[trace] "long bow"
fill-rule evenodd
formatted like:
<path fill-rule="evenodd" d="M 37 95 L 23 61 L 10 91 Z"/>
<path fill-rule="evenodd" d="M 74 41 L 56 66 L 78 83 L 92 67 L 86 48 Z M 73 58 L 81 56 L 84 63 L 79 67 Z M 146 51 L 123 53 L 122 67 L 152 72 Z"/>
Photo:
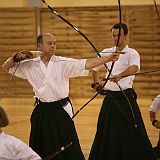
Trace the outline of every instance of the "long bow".
<path fill-rule="evenodd" d="M 122 111 L 121 107 L 119 105 L 116 100 L 115 100 L 113 96 L 111 96 L 113 100 L 117 106 L 119 110 L 124 116 L 132 126 L 137 127 L 137 125 L 135 121 L 135 117 L 131 103 L 129 99 L 128 98 L 128 97 L 121 87 L 118 82 L 116 83 L 122 93 L 127 101 L 129 105 L 132 115 L 134 122 L 134 124 L 132 124 L 131 120 L 130 120 L 124 111 Z M 118 38 L 116 46 L 116 51 L 117 49 L 117 48 L 119 45 L 121 31 L 122 19 L 122 14 L 120 0 L 118 0 L 119 8 L 119 29 Z M 108 77 L 107 76 L 106 81 L 108 81 Z M 113 69 L 112 67 L 111 69 Z M 110 80 L 110 77 L 109 78 Z"/>
<path fill-rule="evenodd" d="M 45 0 L 42 0 L 42 1 L 49 9 L 52 12 L 58 17 L 62 20 L 66 22 L 66 23 L 80 34 L 83 36 L 95 51 L 98 56 L 101 57 L 101 56 L 96 48 L 93 44 L 87 37 L 86 35 L 82 33 L 79 29 L 72 24 L 63 17 L 57 13 L 54 9 L 45 2 Z M 117 42 L 116 47 L 118 47 L 120 38 L 121 28 L 121 23 L 122 19 L 121 12 L 121 7 L 120 0 L 118 0 L 119 10 L 119 29 L 118 38 Z M 137 127 L 137 124 L 136 126 L 134 121 L 134 125 L 132 121 L 131 121 L 123 110 L 121 110 L 121 108 L 115 99 L 113 97 L 113 100 L 120 111 L 124 116 L 129 123 L 130 123 L 132 127 Z M 88 104 L 101 92 L 96 93 L 88 102 L 87 102 L 73 115 L 72 119 Z M 109 73 L 106 79 L 104 84 L 103 85 L 102 89 L 110 78 L 110 76 L 114 66 L 114 62 L 112 62 L 111 69 L 107 71 L 109 71 Z M 130 106 L 132 110 L 132 107 L 127 97 L 123 91 L 124 90 L 120 89 L 122 91 L 130 105 Z M 105 64 L 104 64 L 107 69 L 108 69 L 107 65 Z M 121 87 L 117 84 L 119 88 Z M 134 119 L 134 114 L 133 117 Z"/>
<path fill-rule="evenodd" d="M 60 18 L 62 20 L 65 22 L 71 27 L 75 30 L 81 35 L 82 35 L 85 40 L 89 43 L 99 57 L 101 57 L 101 56 L 95 46 L 84 33 L 83 33 L 76 27 L 68 21 L 57 12 L 56 12 L 54 8 L 48 5 L 45 1 L 46 0 L 42 0 L 42 1 L 50 10 L 50 11 Z M 99 93 L 99 92 L 96 94 L 87 102 L 76 112 L 72 118 L 73 119 L 83 108 L 95 98 L 96 98 Z M 104 87 L 107 82 L 108 81 L 110 76 L 113 69 L 114 63 L 113 61 L 112 63 L 111 68 L 109 71 L 107 66 L 108 65 L 104 64 L 107 69 L 109 72 L 108 76 L 107 77 L 108 80 L 107 79 L 103 86 Z M 120 7 L 121 8 L 120 4 L 120 0 L 118 1 L 119 3 L 120 16 L 121 18 L 121 11 Z M 119 41 L 119 39 L 117 42 L 118 45 Z"/>
<path fill-rule="evenodd" d="M 105 66 L 109 72 L 109 73 L 104 84 L 102 86 L 101 90 L 98 91 L 100 92 L 98 92 L 88 101 L 78 110 L 77 111 L 73 116 L 72 119 L 87 105 L 95 98 L 96 98 L 101 91 L 104 87 L 108 81 L 111 75 L 115 62 L 113 61 L 111 65 L 110 71 L 108 68 L 106 64 L 105 65 Z M 119 12 L 119 23 L 120 25 L 122 20 L 121 11 L 121 7 L 120 0 L 118 0 Z M 119 30 L 118 37 L 116 45 L 116 47 L 118 47 L 120 39 L 121 26 L 119 26 Z M 99 56 L 101 57 L 100 53 Z"/>
<path fill-rule="evenodd" d="M 66 22 L 69 26 L 75 30 L 81 35 L 82 35 L 84 39 L 85 37 L 85 41 L 86 39 L 87 41 L 95 51 L 98 56 L 101 57 L 101 56 L 96 48 L 86 35 L 83 33 L 76 27 L 72 24 L 59 14 L 58 15 L 58 11 L 57 13 L 54 8 L 48 5 L 45 1 L 46 0 L 41 0 L 49 9 L 49 10 L 62 20 Z M 121 14 L 121 7 L 120 0 L 118 0 L 119 14 L 119 30 L 117 42 L 116 47 L 118 47 L 120 38 L 121 26 L 122 17 Z M 88 101 L 78 110 L 75 113 L 72 118 L 72 119 L 75 118 L 76 115 L 86 106 L 94 99 L 97 97 L 100 92 L 100 91 L 98 92 Z M 104 64 L 106 68 L 109 72 L 105 82 L 102 87 L 103 90 L 103 88 L 106 84 L 110 77 L 114 66 L 114 62 L 112 62 L 110 70 L 108 68 L 106 64 Z M 135 126 L 129 119 L 127 115 L 121 110 L 121 108 L 114 98 L 112 99 L 116 102 L 115 103 L 119 109 L 129 122 L 130 124 L 131 122 L 132 126 Z M 124 95 L 130 105 L 131 107 L 131 105 L 128 98 L 127 97 L 121 88 L 118 84 L 117 82 L 117 84 L 118 86 Z"/>

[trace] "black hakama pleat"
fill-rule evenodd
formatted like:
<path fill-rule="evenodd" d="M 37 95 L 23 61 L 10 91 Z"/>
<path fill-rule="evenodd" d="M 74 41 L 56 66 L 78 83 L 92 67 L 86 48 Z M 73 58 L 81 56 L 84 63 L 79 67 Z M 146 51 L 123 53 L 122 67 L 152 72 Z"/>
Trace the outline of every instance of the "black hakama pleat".
<path fill-rule="evenodd" d="M 133 89 L 129 89 L 125 90 L 125 92 L 131 103 L 134 115 L 134 118 L 130 107 L 128 102 L 122 93 L 118 91 L 114 92 L 109 91 L 104 99 L 101 110 L 99 114 L 99 117 L 97 125 L 97 130 L 93 144 L 91 150 L 89 157 L 89 160 L 156 160 L 153 150 L 145 129 L 141 114 L 138 106 L 136 102 L 135 93 Z M 137 126 L 136 128 L 135 123 Z"/>
<path fill-rule="evenodd" d="M 68 114 L 63 108 L 62 106 L 55 106 L 54 103 L 39 103 L 35 108 L 31 116 L 31 124 L 30 143 L 30 147 L 36 152 L 43 158 L 45 158 L 59 150 L 63 146 L 65 146 L 71 143 L 72 141 L 72 145 L 62 152 L 55 157 L 54 156 L 54 160 L 84 160 L 84 157 L 81 150 L 74 123 Z"/>

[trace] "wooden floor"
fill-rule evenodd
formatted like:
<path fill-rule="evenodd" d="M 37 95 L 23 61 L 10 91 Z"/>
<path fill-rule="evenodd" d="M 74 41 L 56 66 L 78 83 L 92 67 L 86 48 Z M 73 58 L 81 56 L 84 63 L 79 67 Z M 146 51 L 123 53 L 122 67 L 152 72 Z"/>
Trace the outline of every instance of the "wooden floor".
<path fill-rule="evenodd" d="M 29 118 L 30 120 L 30 115 L 34 107 L 34 100 L 32 99 L 17 99 L 13 98 L 15 99 L 2 99 L 0 105 L 5 108 L 8 114 L 10 121 L 10 125 L 7 127 L 2 129 L 7 133 L 13 135 L 19 138 L 28 144 L 28 141 L 30 129 L 30 125 Z M 96 129 L 96 124 L 98 115 L 103 97 L 99 97 L 92 102 L 77 115 L 74 120 L 76 125 L 77 130 L 82 149 L 86 157 L 87 157 L 93 140 Z M 149 119 L 149 112 L 148 110 L 151 103 L 151 99 L 139 99 L 138 101 L 146 127 L 149 137 L 153 146 L 155 146 L 158 140 L 159 132 L 158 130 L 153 127 L 152 126 Z M 79 109 L 88 99 L 72 99 L 75 111 Z"/>

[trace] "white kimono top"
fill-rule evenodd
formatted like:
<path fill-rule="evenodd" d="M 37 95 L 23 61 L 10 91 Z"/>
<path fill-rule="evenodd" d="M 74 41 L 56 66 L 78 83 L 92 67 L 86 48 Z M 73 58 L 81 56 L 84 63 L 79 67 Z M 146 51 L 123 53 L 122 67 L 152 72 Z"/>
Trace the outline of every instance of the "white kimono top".
<path fill-rule="evenodd" d="M 126 45 L 126 47 L 121 51 L 126 53 L 122 54 L 120 54 L 120 56 L 118 60 L 116 61 L 115 62 L 111 75 L 116 75 L 124 71 L 129 67 L 133 65 L 139 66 L 138 67 L 140 71 L 140 57 L 138 52 L 134 49 L 128 47 L 128 45 Z M 134 78 L 136 77 L 134 76 L 130 76 L 123 78 L 118 82 L 122 89 L 124 90 L 130 88 L 132 88 Z M 116 83 L 109 81 L 108 81 L 106 85 L 104 87 L 105 89 L 113 91 L 120 91 L 120 90 Z M 107 48 L 103 50 L 100 54 L 102 57 L 105 56 L 106 56 L 116 51 L 116 47 L 111 47 L 113 48 Z M 106 64 L 109 70 L 110 70 L 112 62 L 111 62 L 106 63 Z M 94 68 L 95 71 L 97 71 L 105 65 L 101 65 L 101 66 Z M 106 76 L 106 78 L 108 74 L 107 72 Z"/>
<path fill-rule="evenodd" d="M 68 97 L 69 93 L 69 79 L 75 77 L 83 76 L 87 76 L 89 72 L 88 70 L 85 70 L 85 65 L 86 61 L 85 59 L 81 60 L 63 57 L 57 56 L 53 55 L 55 56 L 52 56 L 49 62 L 47 68 L 45 65 L 42 61 L 40 57 L 35 58 L 30 60 L 22 61 L 18 67 L 14 75 L 21 78 L 26 79 L 27 79 L 32 86 L 35 93 L 35 96 L 41 100 L 43 102 L 52 102 L 57 101 L 66 97 Z M 71 117 L 73 116 L 72 109 L 70 103 L 68 103 L 68 105 L 64 107 L 64 108 Z M 15 69 L 16 69 L 16 65 L 14 65 L 9 71 L 9 73 L 14 73 Z"/>
<path fill-rule="evenodd" d="M 158 111 L 159 109 L 160 111 L 160 94 L 156 96 L 152 102 L 151 107 L 150 105 L 149 111 L 151 111 L 157 113 Z"/>
<path fill-rule="evenodd" d="M 0 134 L 0 160 L 41 160 L 40 156 L 35 153 L 29 146 L 22 141 L 13 136 L 11 136 L 7 134 L 6 134 L 2 131 Z"/>

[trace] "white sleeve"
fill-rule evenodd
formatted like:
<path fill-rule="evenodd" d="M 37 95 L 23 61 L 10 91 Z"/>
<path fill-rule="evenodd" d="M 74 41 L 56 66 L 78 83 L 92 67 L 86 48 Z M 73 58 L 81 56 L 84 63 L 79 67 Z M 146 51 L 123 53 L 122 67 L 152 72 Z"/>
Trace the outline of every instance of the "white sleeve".
<path fill-rule="evenodd" d="M 86 70 L 85 67 L 86 63 L 86 59 L 79 60 L 77 59 L 73 59 L 71 58 L 69 59 L 63 64 L 62 75 L 63 76 L 68 78 L 69 76 L 69 78 L 83 76 L 87 76 L 89 74 L 89 70 Z"/>
<path fill-rule="evenodd" d="M 15 159 L 19 159 L 32 160 L 41 160 L 40 156 L 33 151 L 29 146 L 22 141 L 16 138 L 15 139 Z"/>
<path fill-rule="evenodd" d="M 150 105 L 149 111 L 151 111 L 157 113 L 158 111 L 159 109 L 160 111 L 160 94 L 157 96 L 156 96 L 152 102 L 151 107 Z"/>
<path fill-rule="evenodd" d="M 101 57 L 107 56 L 113 53 L 113 50 L 107 49 L 105 49 L 103 50 L 99 53 Z M 98 71 L 105 66 L 104 65 L 103 63 L 102 65 L 101 65 L 92 69 L 95 71 Z M 106 64 L 107 66 L 107 63 Z"/>
<path fill-rule="evenodd" d="M 13 66 L 13 67 L 9 69 L 9 73 L 12 74 L 14 74 L 14 76 L 24 79 L 26 79 L 27 78 L 24 71 L 24 66 L 26 66 L 22 63 L 18 64 L 20 65 L 17 64 Z"/>
<path fill-rule="evenodd" d="M 105 66 L 103 65 L 101 65 L 92 69 L 95 71 L 98 71 Z"/>
<path fill-rule="evenodd" d="M 130 60 L 130 65 L 137 65 L 140 71 L 140 57 L 139 53 L 135 50 L 133 49 Z"/>

